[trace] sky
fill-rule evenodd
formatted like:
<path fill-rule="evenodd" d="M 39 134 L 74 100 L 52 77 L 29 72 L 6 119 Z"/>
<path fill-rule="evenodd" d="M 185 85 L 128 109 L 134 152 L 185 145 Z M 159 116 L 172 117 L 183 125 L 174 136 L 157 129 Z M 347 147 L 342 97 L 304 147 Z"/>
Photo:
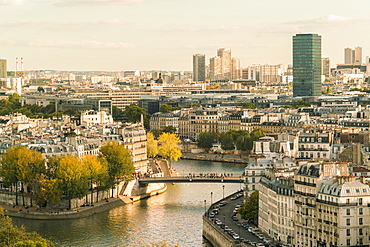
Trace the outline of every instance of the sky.
<path fill-rule="evenodd" d="M 159 70 L 192 71 L 192 55 L 197 53 L 206 54 L 206 62 L 211 57 L 216 56 L 218 48 L 231 48 L 232 56 L 240 59 L 242 68 L 252 64 L 291 64 L 292 36 L 298 33 L 317 33 L 322 36 L 322 56 L 331 58 L 331 67 L 344 62 L 344 48 L 363 47 L 363 60 L 370 55 L 370 18 L 368 12 L 370 8 L 370 0 L 351 1 L 347 0 L 229 0 L 0 0 L 0 58 L 8 60 L 8 70 L 15 70 L 15 57 L 23 57 L 25 70 L 64 70 L 77 71 L 98 70 L 113 71 L 136 70 Z"/>

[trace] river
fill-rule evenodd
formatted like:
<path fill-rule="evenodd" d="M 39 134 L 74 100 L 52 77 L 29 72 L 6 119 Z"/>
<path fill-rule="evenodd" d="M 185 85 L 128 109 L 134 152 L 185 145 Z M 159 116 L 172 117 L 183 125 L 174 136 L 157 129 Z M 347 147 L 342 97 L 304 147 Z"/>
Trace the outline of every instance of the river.
<path fill-rule="evenodd" d="M 211 202 L 211 191 L 213 202 L 222 199 L 223 193 L 222 184 L 202 183 L 198 184 L 192 183 L 190 184 L 168 184 L 168 190 L 164 193 L 153 197 L 81 219 L 52 221 L 38 220 L 30 220 L 14 218 L 13 223 L 18 226 L 24 225 L 27 231 L 36 231 L 42 236 L 49 239 L 57 246 L 119 246 L 142 247 L 165 240 L 170 244 L 175 244 L 179 243 L 181 247 L 202 246 L 202 215 Z M 246 164 L 238 164 L 202 161 L 181 160 L 173 163 L 173 167 L 181 174 L 196 173 L 232 173 L 236 175 L 241 175 Z M 236 184 L 225 184 L 224 192 L 225 196 L 230 194 L 240 189 L 242 185 Z"/>

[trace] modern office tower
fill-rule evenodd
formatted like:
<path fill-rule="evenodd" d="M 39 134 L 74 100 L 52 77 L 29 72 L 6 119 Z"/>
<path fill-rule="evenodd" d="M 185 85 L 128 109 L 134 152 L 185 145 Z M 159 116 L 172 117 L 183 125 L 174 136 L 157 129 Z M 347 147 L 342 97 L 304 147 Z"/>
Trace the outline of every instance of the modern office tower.
<path fill-rule="evenodd" d="M 330 59 L 328 58 L 322 58 L 322 72 L 321 74 L 326 76 L 324 77 L 329 77 L 330 75 Z"/>
<path fill-rule="evenodd" d="M 222 80 L 231 80 L 232 68 L 231 49 L 229 48 L 221 48 L 217 50 L 217 56 L 221 58 L 221 68 Z"/>
<path fill-rule="evenodd" d="M 258 64 L 254 65 L 250 65 L 248 68 L 248 77 L 247 79 L 249 80 L 260 81 L 260 65 Z"/>
<path fill-rule="evenodd" d="M 350 48 L 345 48 L 344 51 L 344 64 L 353 64 L 354 62 L 354 51 Z"/>
<path fill-rule="evenodd" d="M 236 58 L 232 58 L 232 73 L 231 80 L 236 80 L 241 78 L 241 72 L 240 63 L 240 59 Z"/>
<path fill-rule="evenodd" d="M 7 78 L 7 60 L 5 59 L 0 59 L 0 78 Z"/>
<path fill-rule="evenodd" d="M 296 34 L 293 38 L 293 97 L 306 96 L 317 96 L 321 95 L 321 37 L 317 34 Z"/>
<path fill-rule="evenodd" d="M 360 64 L 361 66 L 362 62 L 362 47 L 355 47 L 354 54 L 354 64 Z"/>
<path fill-rule="evenodd" d="M 196 81 L 205 81 L 206 76 L 205 73 L 205 54 L 197 54 L 193 55 L 193 80 Z"/>
<path fill-rule="evenodd" d="M 210 78 L 212 81 L 215 80 L 219 80 L 223 79 L 222 76 L 222 62 L 221 58 L 217 56 L 218 57 L 212 57 L 210 60 Z"/>

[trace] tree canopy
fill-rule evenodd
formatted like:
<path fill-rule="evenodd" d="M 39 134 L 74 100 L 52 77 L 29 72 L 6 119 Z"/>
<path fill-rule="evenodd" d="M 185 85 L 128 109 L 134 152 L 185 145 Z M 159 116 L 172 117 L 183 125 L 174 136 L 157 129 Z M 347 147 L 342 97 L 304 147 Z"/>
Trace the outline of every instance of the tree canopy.
<path fill-rule="evenodd" d="M 25 228 L 18 228 L 12 224 L 12 219 L 4 214 L 4 209 L 0 207 L 0 246 L 19 247 L 53 247 L 54 244 L 38 235 L 38 234 L 34 232 L 30 233 L 26 233 Z"/>
<path fill-rule="evenodd" d="M 206 149 L 208 152 L 210 148 L 212 148 L 214 143 L 217 142 L 217 141 L 219 137 L 217 133 L 211 132 L 203 132 L 201 133 L 200 133 L 198 138 L 197 141 L 197 145 L 198 147 Z"/>
<path fill-rule="evenodd" d="M 154 136 L 151 132 L 147 132 L 147 155 L 148 157 L 153 158 L 157 156 L 158 154 L 158 142 L 159 141 L 155 140 Z"/>
<path fill-rule="evenodd" d="M 248 102 L 244 102 L 242 106 L 242 108 L 251 109 L 256 109 L 256 105 L 252 103 Z"/>
<path fill-rule="evenodd" d="M 174 134 L 170 133 L 162 133 L 159 137 L 158 139 L 159 149 L 158 151 L 160 156 L 171 161 L 177 161 L 182 155 L 181 149 L 179 148 L 178 144 L 181 143 L 181 142 L 178 136 Z"/>
<path fill-rule="evenodd" d="M 141 115 L 143 115 L 144 121 L 144 127 L 147 129 L 149 129 L 149 121 L 150 115 L 145 112 L 147 111 L 143 108 L 142 108 L 135 104 L 131 104 L 130 106 L 127 106 L 124 112 L 124 114 L 129 122 L 136 123 L 141 121 Z"/>
<path fill-rule="evenodd" d="M 258 191 L 254 191 L 246 200 L 242 207 L 239 208 L 238 211 L 242 218 L 247 220 L 250 221 L 254 221 L 258 219 L 258 212 L 259 208 L 258 203 L 259 193 Z"/>

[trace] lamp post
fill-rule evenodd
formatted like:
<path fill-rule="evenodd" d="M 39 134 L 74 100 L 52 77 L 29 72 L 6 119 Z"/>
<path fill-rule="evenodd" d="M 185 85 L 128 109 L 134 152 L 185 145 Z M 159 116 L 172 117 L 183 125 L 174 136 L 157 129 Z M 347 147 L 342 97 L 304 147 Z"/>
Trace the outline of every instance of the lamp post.
<path fill-rule="evenodd" d="M 206 213 L 206 200 L 204 200 L 204 205 L 205 215 Z"/>
<path fill-rule="evenodd" d="M 213 192 L 211 192 L 211 207 L 212 205 L 212 200 Z"/>
<path fill-rule="evenodd" d="M 226 226 L 225 218 L 225 214 L 223 214 L 223 222 Z"/>
<path fill-rule="evenodd" d="M 223 200 L 224 198 L 224 193 L 225 185 L 222 186 L 223 190 Z"/>

